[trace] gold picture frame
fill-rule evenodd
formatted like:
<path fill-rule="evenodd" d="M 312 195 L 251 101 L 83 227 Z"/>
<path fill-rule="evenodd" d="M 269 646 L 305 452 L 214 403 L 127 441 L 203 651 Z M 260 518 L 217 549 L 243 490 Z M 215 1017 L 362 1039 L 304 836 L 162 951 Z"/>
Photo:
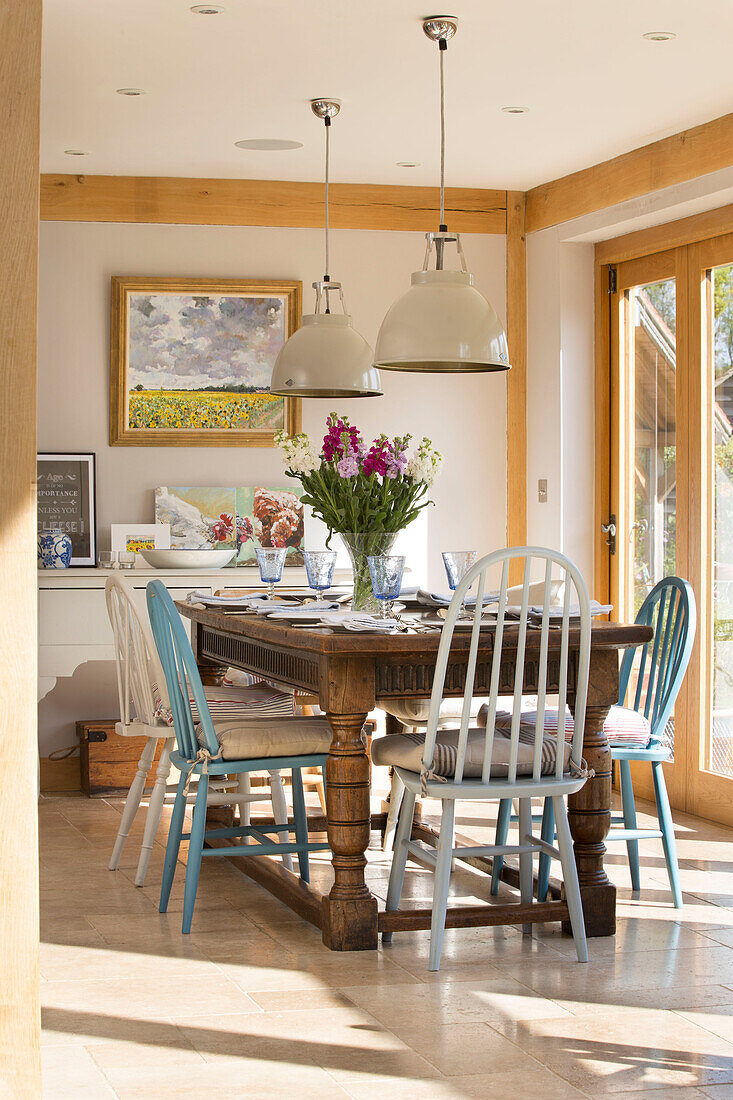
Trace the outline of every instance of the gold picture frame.
<path fill-rule="evenodd" d="M 112 276 L 111 285 L 110 445 L 272 447 L 279 428 L 295 435 L 301 428 L 301 399 L 271 396 L 263 383 L 271 371 L 280 346 L 297 329 L 301 313 L 302 283 L 296 280 L 259 280 Z M 252 427 L 240 426 L 251 421 Z"/>

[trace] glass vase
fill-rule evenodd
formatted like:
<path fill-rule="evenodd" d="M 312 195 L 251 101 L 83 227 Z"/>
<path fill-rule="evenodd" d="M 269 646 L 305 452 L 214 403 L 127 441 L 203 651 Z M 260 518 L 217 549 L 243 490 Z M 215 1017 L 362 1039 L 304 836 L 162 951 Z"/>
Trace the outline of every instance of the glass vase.
<path fill-rule="evenodd" d="M 369 556 L 389 555 L 399 532 L 373 532 L 347 533 L 339 532 L 340 536 L 349 552 L 353 574 L 353 594 L 351 604 L 351 609 L 376 614 L 380 612 L 380 604 L 373 593 L 371 577 L 368 561 Z"/>

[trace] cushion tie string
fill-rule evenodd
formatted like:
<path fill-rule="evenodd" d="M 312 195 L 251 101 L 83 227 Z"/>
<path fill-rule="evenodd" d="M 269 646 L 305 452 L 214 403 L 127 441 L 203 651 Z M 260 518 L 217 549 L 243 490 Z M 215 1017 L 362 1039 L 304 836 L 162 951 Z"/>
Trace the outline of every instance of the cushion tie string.
<path fill-rule="evenodd" d="M 442 783 L 448 783 L 448 778 L 438 774 L 432 769 L 427 769 L 424 764 L 421 767 L 420 777 L 421 781 L 421 797 L 427 797 L 427 782 L 432 781 Z"/>
<path fill-rule="evenodd" d="M 183 791 L 184 797 L 188 795 L 193 772 L 200 763 L 201 765 L 201 775 L 208 775 L 208 771 L 209 763 L 222 758 L 222 753 L 221 746 L 215 755 L 212 755 L 208 749 L 204 747 L 200 747 L 195 758 L 190 762 L 186 776 L 186 780 Z"/>
<path fill-rule="evenodd" d="M 580 765 L 576 764 L 571 756 L 569 763 L 569 769 L 572 776 L 585 779 L 594 777 L 595 773 L 594 769 L 588 767 L 587 763 L 584 758 L 581 758 Z"/>

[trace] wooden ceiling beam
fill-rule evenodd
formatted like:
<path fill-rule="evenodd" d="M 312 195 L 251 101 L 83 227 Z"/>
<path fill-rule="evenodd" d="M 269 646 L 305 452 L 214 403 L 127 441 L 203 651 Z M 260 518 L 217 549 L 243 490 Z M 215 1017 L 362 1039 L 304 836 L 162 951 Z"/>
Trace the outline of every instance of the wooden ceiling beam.
<path fill-rule="evenodd" d="M 719 118 L 534 188 L 527 192 L 526 209 L 526 232 L 534 232 L 617 204 L 733 165 L 733 113 Z"/>
<path fill-rule="evenodd" d="M 41 220 L 322 228 L 324 191 L 323 183 L 228 179 L 202 179 L 175 177 L 96 176 L 47 174 L 41 176 Z M 438 188 L 357 184 L 330 184 L 330 215 L 332 228 L 404 231 L 426 231 L 437 226 Z M 506 191 L 484 189 L 446 188 L 446 214 L 451 228 L 464 233 L 506 233 Z"/>

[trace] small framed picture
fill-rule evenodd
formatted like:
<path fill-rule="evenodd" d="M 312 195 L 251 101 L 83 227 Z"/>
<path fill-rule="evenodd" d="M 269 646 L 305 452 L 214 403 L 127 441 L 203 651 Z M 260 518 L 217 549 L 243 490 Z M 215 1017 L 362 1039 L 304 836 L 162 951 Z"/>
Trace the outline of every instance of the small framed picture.
<path fill-rule="evenodd" d="M 142 550 L 165 549 L 170 549 L 170 525 L 166 523 L 155 523 L 151 524 L 110 524 L 111 540 L 111 551 L 116 552 L 131 552 L 138 553 Z"/>
<path fill-rule="evenodd" d="M 71 566 L 97 565 L 97 526 L 93 454 L 78 454 L 64 451 L 53 454 L 44 453 L 36 455 L 38 492 L 38 531 L 64 531 L 71 539 Z"/>

